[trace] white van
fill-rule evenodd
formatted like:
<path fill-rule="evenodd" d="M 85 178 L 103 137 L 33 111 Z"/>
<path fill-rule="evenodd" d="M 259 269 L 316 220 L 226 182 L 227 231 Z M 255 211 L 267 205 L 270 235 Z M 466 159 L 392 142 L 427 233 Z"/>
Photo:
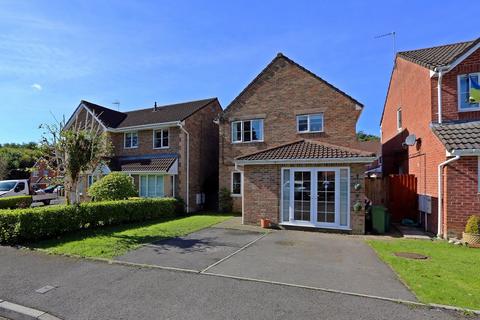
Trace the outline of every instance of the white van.
<path fill-rule="evenodd" d="M 50 201 L 59 197 L 56 192 L 51 193 L 31 194 L 30 191 L 28 180 L 24 179 L 19 180 L 6 180 L 0 181 L 0 198 L 15 196 L 28 195 L 32 195 L 32 202 L 42 202 L 46 205 L 50 204 Z"/>

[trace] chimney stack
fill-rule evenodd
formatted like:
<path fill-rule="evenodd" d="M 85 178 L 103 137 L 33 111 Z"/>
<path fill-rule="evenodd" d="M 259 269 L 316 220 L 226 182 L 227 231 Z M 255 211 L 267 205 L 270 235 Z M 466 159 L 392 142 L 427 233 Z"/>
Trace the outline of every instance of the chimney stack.
<path fill-rule="evenodd" d="M 157 103 L 155 100 L 154 107 L 154 111 L 157 111 Z"/>

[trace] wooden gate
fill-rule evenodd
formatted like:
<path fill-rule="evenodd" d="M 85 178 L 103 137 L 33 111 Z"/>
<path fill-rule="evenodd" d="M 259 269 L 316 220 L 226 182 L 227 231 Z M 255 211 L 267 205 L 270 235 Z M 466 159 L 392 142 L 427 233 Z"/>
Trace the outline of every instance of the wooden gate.
<path fill-rule="evenodd" d="M 406 217 L 415 221 L 417 218 L 417 178 L 413 175 L 401 174 L 399 175 L 390 175 L 388 178 L 388 200 L 387 204 L 391 217 L 392 222 L 399 222 Z"/>

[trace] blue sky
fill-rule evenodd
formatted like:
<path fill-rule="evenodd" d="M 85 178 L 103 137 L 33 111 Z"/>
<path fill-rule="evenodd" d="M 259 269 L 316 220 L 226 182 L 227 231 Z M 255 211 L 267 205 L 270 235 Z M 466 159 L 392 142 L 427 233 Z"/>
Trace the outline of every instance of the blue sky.
<path fill-rule="evenodd" d="M 251 1 L 56 1 L 0 1 L 0 143 L 38 141 L 41 133 L 37 126 L 70 115 L 82 98 L 111 108 L 114 100 L 119 100 L 123 111 L 154 105 L 154 101 L 164 104 L 217 96 L 224 107 L 274 58 L 277 52 L 281 52 L 364 103 L 365 108 L 356 129 L 378 134 L 379 122 L 392 65 L 392 42 L 390 38 L 373 39 L 377 35 L 395 30 L 397 34 L 397 46 L 400 51 L 478 38 L 478 15 L 480 4 L 475 1 Z"/>

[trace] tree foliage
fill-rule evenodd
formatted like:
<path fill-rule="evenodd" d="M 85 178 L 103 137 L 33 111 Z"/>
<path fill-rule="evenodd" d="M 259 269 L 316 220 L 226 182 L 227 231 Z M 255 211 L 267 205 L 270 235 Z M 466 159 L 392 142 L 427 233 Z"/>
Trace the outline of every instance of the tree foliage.
<path fill-rule="evenodd" d="M 357 134 L 357 140 L 360 141 L 379 141 L 380 139 L 381 138 L 375 135 L 369 134 L 368 134 L 363 131 L 359 131 Z"/>
<path fill-rule="evenodd" d="M 121 172 L 112 172 L 101 179 L 97 181 L 89 188 L 88 193 L 95 201 L 116 200 L 124 200 L 130 197 L 138 196 L 138 192 L 136 190 L 131 177 Z"/>
<path fill-rule="evenodd" d="M 35 163 L 41 153 L 37 143 L 31 142 L 29 143 L 20 144 L 12 143 L 0 144 L 0 180 L 5 179 L 25 179 L 29 177 L 29 170 Z"/>
<path fill-rule="evenodd" d="M 112 148 L 110 140 L 97 121 L 92 116 L 89 121 L 88 114 L 84 122 L 80 122 L 78 118 L 67 128 L 64 121 L 53 124 L 45 124 L 40 127 L 45 130 L 42 139 L 42 144 L 43 158 L 49 163 L 49 169 L 55 170 L 57 177 L 64 177 L 64 184 L 68 203 L 78 201 L 77 187 L 79 178 L 82 173 L 93 171 L 101 165 L 106 164 L 111 154 Z"/>

